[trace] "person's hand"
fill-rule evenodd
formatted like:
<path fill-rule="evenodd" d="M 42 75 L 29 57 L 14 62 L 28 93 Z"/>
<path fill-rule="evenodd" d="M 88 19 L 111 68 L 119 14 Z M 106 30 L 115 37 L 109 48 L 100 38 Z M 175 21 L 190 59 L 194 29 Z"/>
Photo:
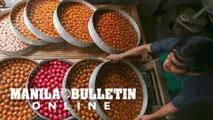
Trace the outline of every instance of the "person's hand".
<path fill-rule="evenodd" d="M 149 115 L 145 115 L 141 116 L 143 115 L 138 115 L 137 118 L 133 119 L 136 120 L 154 120 L 152 119 L 151 119 Z"/>
<path fill-rule="evenodd" d="M 117 62 L 123 58 L 124 57 L 120 54 L 112 54 L 108 56 L 104 59 L 106 60 L 114 63 Z"/>

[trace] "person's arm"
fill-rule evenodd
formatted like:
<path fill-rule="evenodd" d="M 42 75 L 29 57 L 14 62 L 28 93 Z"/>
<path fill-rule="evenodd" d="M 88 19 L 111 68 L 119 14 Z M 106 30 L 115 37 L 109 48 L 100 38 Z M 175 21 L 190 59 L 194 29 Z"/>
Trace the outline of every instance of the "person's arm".
<path fill-rule="evenodd" d="M 132 49 L 124 53 L 116 54 L 112 54 L 106 57 L 105 59 L 113 62 L 116 62 L 123 58 L 133 56 L 137 56 L 142 55 L 142 54 L 151 52 L 150 48 L 150 44 L 145 44 L 143 45 L 142 45 L 138 47 Z"/>
<path fill-rule="evenodd" d="M 179 109 L 175 107 L 172 103 L 173 102 L 171 102 L 167 104 L 161 108 L 161 109 L 154 113 L 149 115 L 145 115 L 143 116 L 139 115 L 135 120 L 152 120 L 163 117 L 170 115 L 178 111 Z"/>
<path fill-rule="evenodd" d="M 170 51 L 180 40 L 180 38 L 167 38 L 167 39 L 156 41 L 152 43 L 148 44 L 145 44 L 138 47 L 132 49 L 124 53 L 118 54 L 113 54 L 106 57 L 105 59 L 110 61 L 112 62 L 116 62 L 125 57 L 133 56 L 137 56 L 142 55 L 145 53 L 153 53 L 157 55 L 159 55 L 167 51 Z"/>
<path fill-rule="evenodd" d="M 124 53 L 121 53 L 121 55 L 124 59 L 124 57 L 137 56 L 142 55 L 144 53 L 150 53 L 151 52 L 150 48 L 150 44 L 146 44 L 142 45 L 138 47 L 132 49 Z"/>
<path fill-rule="evenodd" d="M 122 4 L 127 5 L 135 2 L 138 0 L 86 0 L 89 2 L 93 4 Z"/>

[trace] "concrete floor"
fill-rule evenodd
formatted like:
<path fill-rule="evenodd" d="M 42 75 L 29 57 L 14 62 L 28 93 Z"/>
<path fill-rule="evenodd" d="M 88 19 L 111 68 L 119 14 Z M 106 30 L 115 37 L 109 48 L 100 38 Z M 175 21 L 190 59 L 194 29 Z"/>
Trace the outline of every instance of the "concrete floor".
<path fill-rule="evenodd" d="M 147 44 L 148 43 L 158 40 L 170 37 L 179 36 L 183 35 L 182 34 L 182 30 L 180 26 L 176 23 L 176 20 L 177 14 L 175 9 L 172 10 L 160 16 L 147 18 L 141 17 L 141 22 L 143 29 L 146 40 Z"/>
<path fill-rule="evenodd" d="M 194 33 L 192 33 L 187 30 L 178 24 L 176 21 L 177 16 L 186 8 L 191 6 L 177 6 L 172 9 L 171 9 L 164 13 L 158 16 L 150 17 L 140 17 L 141 23 L 147 43 L 148 43 L 165 38 L 179 36 L 187 36 L 194 35 Z M 209 22 L 203 30 L 198 33 L 195 34 L 198 34 L 207 35 L 213 37 L 213 21 L 210 20 L 208 16 Z M 140 9 L 139 12 L 140 16 L 142 16 L 140 13 Z M 197 7 L 196 5 L 195 7 Z"/>

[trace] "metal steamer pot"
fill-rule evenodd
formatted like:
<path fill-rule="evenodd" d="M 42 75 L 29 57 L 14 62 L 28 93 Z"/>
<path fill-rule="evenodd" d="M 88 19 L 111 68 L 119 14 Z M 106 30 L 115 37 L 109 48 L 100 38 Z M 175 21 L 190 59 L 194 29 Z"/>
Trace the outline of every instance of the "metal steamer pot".
<path fill-rule="evenodd" d="M 57 38 L 49 36 L 42 32 L 37 29 L 30 21 L 28 17 L 28 13 L 27 10 L 29 6 L 29 3 L 33 0 L 29 0 L 26 5 L 25 7 L 24 14 L 24 21 L 28 29 L 37 37 L 47 42 L 52 43 L 60 43 L 64 41 L 62 37 L 57 37 Z"/>
<path fill-rule="evenodd" d="M 85 1 L 81 0 L 65 0 L 61 2 L 58 6 L 54 13 L 53 19 L 54 25 L 59 34 L 69 43 L 75 46 L 80 47 L 88 47 L 94 44 L 95 43 L 90 43 L 82 42 L 79 40 L 78 40 L 73 36 L 68 33 L 64 28 L 60 22 L 59 17 L 58 15 L 60 11 L 59 10 L 60 6 L 64 4 L 71 3 L 78 3 L 86 6 L 92 10 L 94 11 L 97 9 L 89 3 Z"/>
<path fill-rule="evenodd" d="M 13 6 L 13 7 L 10 13 L 10 22 L 12 29 L 14 33 L 17 37 L 18 38 L 22 41 L 26 43 L 31 45 L 40 46 L 49 44 L 49 43 L 42 40 L 34 40 L 30 38 L 28 38 L 21 34 L 18 30 L 19 29 L 16 29 L 13 22 L 12 21 L 12 16 L 15 11 L 16 8 L 24 4 L 26 4 L 27 1 L 25 0 L 23 1 L 22 1 Z"/>
<path fill-rule="evenodd" d="M 36 47 L 34 46 L 30 46 L 22 50 L 13 52 L 1 50 L 0 48 L 0 52 L 6 55 L 12 56 L 17 55 L 22 55 L 27 53 L 31 51 Z M 9 14 L 11 10 L 10 9 L 8 10 L 2 11 L 0 14 L 0 18 L 7 14 Z"/>
<path fill-rule="evenodd" d="M 213 24 L 213 15 L 209 14 L 208 16 L 212 24 Z"/>
<path fill-rule="evenodd" d="M 99 59 L 95 59 L 89 58 L 90 59 L 85 59 L 78 62 L 73 65 L 68 71 L 65 75 L 62 85 L 62 88 L 65 89 L 67 88 L 67 83 L 70 77 L 70 75 L 71 75 L 73 70 L 75 70 L 76 66 L 80 63 L 84 61 L 90 60 L 95 61 L 97 61 L 101 63 L 102 61 L 103 63 L 103 61 Z M 63 100 L 66 102 L 69 109 L 69 110 L 74 117 L 79 120 L 82 120 L 74 111 L 72 107 L 71 106 L 70 102 L 69 101 L 66 97 L 63 97 Z M 64 93 L 65 96 L 69 95 L 67 94 L 69 93 Z"/>
<path fill-rule="evenodd" d="M 202 3 L 203 9 L 201 10 L 206 11 L 207 11 L 208 15 L 209 18 L 212 23 L 213 23 L 213 1 L 211 0 L 201 0 L 201 5 Z"/>
<path fill-rule="evenodd" d="M 26 86 L 26 88 L 30 89 L 29 88 L 29 81 L 33 78 L 34 78 L 36 74 L 40 71 L 41 67 L 41 65 L 42 65 L 47 62 L 54 61 L 55 60 L 67 63 L 71 65 L 73 64 L 73 63 L 65 59 L 48 59 L 41 61 L 30 74 L 27 81 Z M 30 100 L 27 100 L 29 105 L 34 112 L 41 118 L 47 120 L 51 120 L 47 118 L 39 113 L 37 110 L 33 109 L 32 104 Z M 73 114 L 72 116 L 65 119 L 63 120 L 70 120 L 74 119 Z"/>
<path fill-rule="evenodd" d="M 201 2 L 204 8 L 203 9 L 207 11 L 209 14 L 213 15 L 213 1 L 211 0 L 201 0 Z"/>
<path fill-rule="evenodd" d="M 0 63 L 1 63 L 5 62 L 9 60 L 22 59 L 31 61 L 35 63 L 36 64 L 37 64 L 39 63 L 26 57 L 14 56 L 12 57 L 5 58 L 1 60 L 0 59 Z M 38 116 L 34 116 L 34 117 L 29 120 L 37 120 L 38 118 Z M 28 80 L 27 79 L 27 81 L 28 81 Z M 26 83 L 27 85 L 27 82 Z M 27 101 L 28 101 L 28 100 L 27 99 Z M 1 117 L 0 119 L 1 120 Z"/>
<path fill-rule="evenodd" d="M 122 60 L 121 62 L 129 66 L 137 75 L 140 81 L 142 89 L 143 94 L 142 98 L 143 96 L 143 103 L 142 108 L 140 112 L 140 115 L 143 115 L 145 112 L 147 107 L 148 101 L 148 95 L 146 85 L 142 76 L 138 70 L 134 65 L 129 62 L 125 60 Z M 93 89 L 93 94 L 96 94 L 96 80 L 99 73 L 101 69 L 105 66 L 107 62 L 104 62 L 102 63 L 96 67 L 92 74 L 90 78 L 89 87 Z M 105 120 L 109 120 L 108 116 L 106 115 L 100 106 L 100 104 L 99 104 L 97 99 L 94 99 L 89 101 L 97 103 L 96 104 L 96 111 L 101 118 Z"/>
<path fill-rule="evenodd" d="M 91 17 L 89 21 L 89 25 L 88 26 L 89 32 L 96 45 L 101 49 L 106 52 L 110 54 L 115 53 L 121 53 L 122 51 L 117 50 L 110 47 L 106 44 L 98 34 L 95 28 L 95 19 L 98 14 L 104 11 L 114 11 L 119 13 L 124 17 L 130 21 L 130 22 L 133 26 L 137 34 L 137 47 L 140 44 L 141 40 L 141 33 L 139 28 L 136 22 L 135 21 L 130 15 L 123 11 L 119 9 L 110 7 L 108 6 L 104 7 L 102 7 L 95 11 Z"/>

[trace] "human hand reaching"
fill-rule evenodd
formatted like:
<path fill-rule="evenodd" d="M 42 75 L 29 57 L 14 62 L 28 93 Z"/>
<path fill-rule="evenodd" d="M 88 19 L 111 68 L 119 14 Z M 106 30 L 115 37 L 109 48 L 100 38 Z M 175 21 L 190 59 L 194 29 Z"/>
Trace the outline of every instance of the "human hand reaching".
<path fill-rule="evenodd" d="M 122 54 L 112 54 L 108 56 L 104 59 L 106 60 L 114 63 L 117 62 L 123 58 Z"/>
<path fill-rule="evenodd" d="M 137 118 L 133 119 L 136 120 L 154 120 L 152 119 L 151 119 L 149 115 L 145 115 L 141 116 L 143 115 L 138 115 Z"/>

